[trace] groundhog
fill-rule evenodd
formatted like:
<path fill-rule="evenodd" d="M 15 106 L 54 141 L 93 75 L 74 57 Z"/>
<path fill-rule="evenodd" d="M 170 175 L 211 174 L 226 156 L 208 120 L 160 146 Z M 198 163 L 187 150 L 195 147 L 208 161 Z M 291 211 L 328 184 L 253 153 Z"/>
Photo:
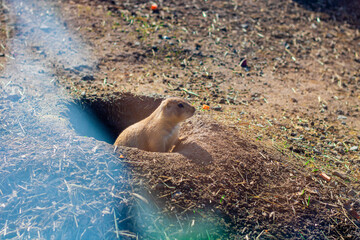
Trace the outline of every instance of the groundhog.
<path fill-rule="evenodd" d="M 195 108 L 183 99 L 175 97 L 171 97 L 162 101 L 160 105 L 150 116 L 128 127 L 119 135 L 114 144 L 116 146 L 136 147 L 142 150 L 154 152 L 169 152 L 173 146 L 177 143 L 179 131 L 179 123 L 194 115 Z"/>

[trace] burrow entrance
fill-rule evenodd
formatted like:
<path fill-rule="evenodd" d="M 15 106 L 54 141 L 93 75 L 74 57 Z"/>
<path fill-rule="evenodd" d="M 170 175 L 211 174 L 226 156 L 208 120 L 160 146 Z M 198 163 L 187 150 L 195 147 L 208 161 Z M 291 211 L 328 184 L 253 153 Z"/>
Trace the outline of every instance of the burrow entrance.
<path fill-rule="evenodd" d="M 95 96 L 79 100 L 75 103 L 68 106 L 69 110 L 68 116 L 73 127 L 78 134 L 84 136 L 93 137 L 98 140 L 113 144 L 120 133 L 129 126 L 149 116 L 160 104 L 163 99 L 159 97 L 139 96 L 129 93 L 121 93 L 99 97 Z"/>

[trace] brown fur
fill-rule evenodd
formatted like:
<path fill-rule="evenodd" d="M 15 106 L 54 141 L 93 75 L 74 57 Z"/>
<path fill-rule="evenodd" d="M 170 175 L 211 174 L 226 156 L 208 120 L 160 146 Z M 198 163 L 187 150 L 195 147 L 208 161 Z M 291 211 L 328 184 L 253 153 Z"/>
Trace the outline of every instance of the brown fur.
<path fill-rule="evenodd" d="M 183 99 L 174 97 L 164 100 L 156 110 L 148 117 L 128 127 L 119 135 L 114 144 L 116 146 L 120 146 L 135 147 L 146 151 L 157 152 L 167 152 L 175 145 L 178 140 L 179 123 L 192 116 L 196 109 Z"/>

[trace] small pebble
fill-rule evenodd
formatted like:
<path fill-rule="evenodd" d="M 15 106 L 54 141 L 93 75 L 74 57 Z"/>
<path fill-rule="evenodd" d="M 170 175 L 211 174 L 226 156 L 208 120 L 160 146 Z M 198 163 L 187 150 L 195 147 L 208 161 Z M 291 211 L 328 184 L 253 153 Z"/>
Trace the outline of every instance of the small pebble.
<path fill-rule="evenodd" d="M 95 80 L 94 76 L 90 75 L 86 75 L 82 77 L 81 80 L 86 81 L 91 81 Z"/>
<path fill-rule="evenodd" d="M 358 150 L 358 146 L 354 146 L 349 149 L 351 151 L 357 151 Z"/>
<path fill-rule="evenodd" d="M 249 25 L 247 24 L 241 24 L 241 27 L 244 28 L 248 28 Z"/>
<path fill-rule="evenodd" d="M 216 111 L 222 111 L 222 107 L 221 106 L 218 106 L 210 108 Z"/>

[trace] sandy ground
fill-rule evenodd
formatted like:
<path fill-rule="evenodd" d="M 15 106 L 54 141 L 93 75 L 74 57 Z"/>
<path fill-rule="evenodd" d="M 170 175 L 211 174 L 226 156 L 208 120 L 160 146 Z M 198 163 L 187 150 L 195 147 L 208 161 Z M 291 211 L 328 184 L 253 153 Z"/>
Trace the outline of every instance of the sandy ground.
<path fill-rule="evenodd" d="M 59 84 L 69 91 L 74 97 L 93 109 L 104 122 L 113 129 L 114 136 L 130 124 L 148 115 L 159 103 L 162 97 L 179 96 L 188 99 L 198 110 L 198 114 L 182 125 L 181 135 L 186 139 L 171 153 L 149 153 L 133 149 L 120 149 L 133 169 L 134 179 L 147 187 L 152 196 L 163 206 L 162 210 L 183 218 L 188 214 L 202 215 L 203 211 L 223 216 L 220 225 L 227 229 L 225 235 L 219 234 L 216 238 L 251 239 L 355 239 L 360 236 L 359 210 L 360 166 L 359 150 L 360 134 L 359 108 L 360 104 L 360 55 L 359 9 L 354 1 L 319 1 L 310 4 L 305 1 L 158 1 L 158 10 L 152 11 L 147 1 L 59 1 L 60 15 L 68 29 L 78 34 L 92 49 L 91 58 L 97 59 L 96 67 L 88 66 L 69 70 L 60 63 L 54 62 L 54 71 L 59 78 Z M 322 177 L 322 172 L 331 177 L 329 182 Z M 210 110 L 203 110 L 203 104 L 210 106 Z M 6 38 L 5 30 L 1 30 L 1 37 Z"/>

